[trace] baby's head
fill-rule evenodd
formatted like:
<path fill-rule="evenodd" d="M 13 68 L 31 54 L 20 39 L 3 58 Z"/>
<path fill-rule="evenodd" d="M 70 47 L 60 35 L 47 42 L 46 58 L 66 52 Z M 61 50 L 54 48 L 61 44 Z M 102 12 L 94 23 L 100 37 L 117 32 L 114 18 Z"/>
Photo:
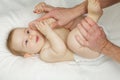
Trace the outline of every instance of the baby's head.
<path fill-rule="evenodd" d="M 39 31 L 31 29 L 32 28 L 16 28 L 12 30 L 11 31 L 9 34 L 7 41 L 7 46 L 8 48 L 14 55 L 27 57 L 39 52 L 43 46 L 45 41 L 44 37 Z"/>
<path fill-rule="evenodd" d="M 8 34 L 7 45 L 8 49 L 12 52 L 11 53 L 15 54 L 14 55 L 27 57 L 39 52 L 40 52 L 41 48 L 43 47 L 45 42 L 45 37 L 36 29 L 34 29 L 31 27 L 27 28 L 16 28 L 10 31 L 9 36 Z M 56 21 L 52 18 L 48 18 L 50 19 L 45 19 L 46 22 L 51 26 L 53 22 L 54 22 Z M 34 24 L 33 22 L 32 24 Z M 35 27 L 34 25 L 33 27 Z"/>

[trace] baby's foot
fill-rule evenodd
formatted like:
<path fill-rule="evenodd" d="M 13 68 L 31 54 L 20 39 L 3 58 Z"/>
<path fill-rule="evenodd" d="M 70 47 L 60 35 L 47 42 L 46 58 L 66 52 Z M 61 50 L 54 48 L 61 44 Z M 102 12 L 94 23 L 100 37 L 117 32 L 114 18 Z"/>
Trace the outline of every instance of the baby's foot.
<path fill-rule="evenodd" d="M 47 23 L 50 27 L 52 27 L 54 22 L 57 21 L 53 18 L 49 18 L 41 21 L 36 20 L 31 22 L 30 24 L 29 22 L 29 27 L 32 29 L 36 29 L 34 28 L 36 23 L 40 22 L 44 22 L 43 21 Z"/>
<path fill-rule="evenodd" d="M 40 13 L 44 12 L 48 12 L 54 9 L 55 7 L 45 4 L 47 3 L 42 2 L 38 4 L 37 4 L 34 9 L 34 13 L 40 14 Z"/>
<path fill-rule="evenodd" d="M 51 28 L 46 20 L 43 21 L 34 23 L 36 24 L 35 25 L 38 31 L 40 31 L 44 36 L 48 36 L 47 35 L 51 30 Z"/>
<path fill-rule="evenodd" d="M 95 22 L 97 22 L 103 13 L 102 9 L 101 8 L 99 0 L 88 0 L 88 17 L 92 18 Z"/>

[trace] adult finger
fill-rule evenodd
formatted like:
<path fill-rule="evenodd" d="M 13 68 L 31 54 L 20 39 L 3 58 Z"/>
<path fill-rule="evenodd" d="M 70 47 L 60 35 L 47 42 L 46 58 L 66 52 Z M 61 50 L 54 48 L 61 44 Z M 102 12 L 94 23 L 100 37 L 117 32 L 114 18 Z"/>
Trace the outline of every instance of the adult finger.
<path fill-rule="evenodd" d="M 93 32 L 98 31 L 99 27 L 97 23 L 90 18 L 88 17 L 85 18 L 85 19 L 87 22 L 91 27 L 91 29 L 87 31 L 91 34 L 93 34 Z"/>
<path fill-rule="evenodd" d="M 75 35 L 75 37 L 78 43 L 83 46 L 88 46 L 89 44 L 90 43 L 86 40 L 84 39 L 81 39 L 79 35 Z"/>
<path fill-rule="evenodd" d="M 86 30 L 84 29 L 82 24 L 78 24 L 77 27 L 81 35 L 81 37 L 83 40 L 87 40 L 88 35 Z"/>
<path fill-rule="evenodd" d="M 39 19 L 39 21 L 42 20 L 49 18 L 53 18 L 52 13 L 47 13 Z"/>
<path fill-rule="evenodd" d="M 84 18 L 81 22 L 81 24 L 82 24 L 84 29 L 88 32 L 91 28 L 91 26 Z"/>
<path fill-rule="evenodd" d="M 33 30 L 37 30 L 37 29 L 35 24 L 37 23 L 30 23 L 29 26 L 29 28 Z"/>
<path fill-rule="evenodd" d="M 85 17 L 85 20 L 92 26 L 93 25 L 95 25 L 98 24 L 89 17 Z"/>
<path fill-rule="evenodd" d="M 57 26 L 58 26 L 58 21 L 56 21 L 52 23 L 51 27 L 54 28 Z"/>

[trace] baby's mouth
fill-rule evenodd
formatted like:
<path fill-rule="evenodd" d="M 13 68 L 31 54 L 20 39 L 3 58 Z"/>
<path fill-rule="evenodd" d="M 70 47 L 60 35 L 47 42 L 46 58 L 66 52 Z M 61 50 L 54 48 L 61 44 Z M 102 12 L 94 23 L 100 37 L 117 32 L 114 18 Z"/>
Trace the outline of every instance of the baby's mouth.
<path fill-rule="evenodd" d="M 38 42 L 39 41 L 39 37 L 37 35 L 36 37 L 36 42 Z"/>

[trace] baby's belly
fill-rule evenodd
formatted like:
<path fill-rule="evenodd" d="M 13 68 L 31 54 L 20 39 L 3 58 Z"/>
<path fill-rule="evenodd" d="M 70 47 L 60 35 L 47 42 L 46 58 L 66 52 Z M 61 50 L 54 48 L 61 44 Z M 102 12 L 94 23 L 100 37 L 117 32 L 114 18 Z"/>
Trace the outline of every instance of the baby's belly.
<path fill-rule="evenodd" d="M 82 57 L 89 58 L 95 58 L 99 56 L 100 54 L 99 53 L 92 50 L 86 47 L 84 47 L 78 43 L 76 39 L 75 38 L 76 35 L 80 35 L 80 38 L 82 38 L 82 36 L 79 32 L 77 28 L 73 29 L 69 34 L 67 40 L 67 45 L 70 50 Z"/>

